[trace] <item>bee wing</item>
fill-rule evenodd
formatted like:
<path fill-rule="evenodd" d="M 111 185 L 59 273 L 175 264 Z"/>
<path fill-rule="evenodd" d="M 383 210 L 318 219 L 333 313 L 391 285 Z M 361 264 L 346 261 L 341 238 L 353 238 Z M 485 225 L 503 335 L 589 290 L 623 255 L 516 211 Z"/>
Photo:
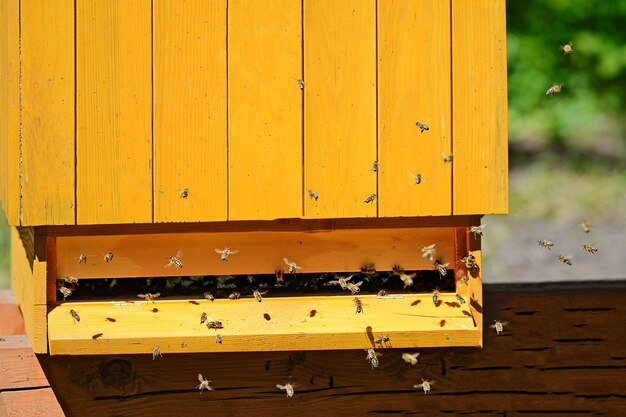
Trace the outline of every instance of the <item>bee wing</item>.
<path fill-rule="evenodd" d="M 179 249 L 176 254 L 176 257 L 179 258 L 182 256 L 182 253 Z"/>
<path fill-rule="evenodd" d="M 500 323 L 504 326 L 509 324 L 509 322 L 507 321 L 503 321 Z"/>
<path fill-rule="evenodd" d="M 363 284 L 363 281 L 360 281 L 355 284 L 358 288 L 359 287 Z"/>
<path fill-rule="evenodd" d="M 490 324 L 490 328 L 495 328 L 496 326 L 496 324 L 492 324 L 491 326 Z"/>
<path fill-rule="evenodd" d="M 292 260 L 291 262 L 288 258 L 284 257 L 286 258 L 283 258 L 284 263 L 289 266 L 291 266 L 292 262 Z"/>
<path fill-rule="evenodd" d="M 164 268 L 167 268 L 173 265 L 173 262 L 169 261 L 171 262 L 168 262 L 165 266 L 164 264 Z"/>
<path fill-rule="evenodd" d="M 224 250 L 218 249 L 216 247 L 215 251 L 216 253 L 221 254 L 225 251 Z"/>
<path fill-rule="evenodd" d="M 231 255 L 235 254 L 239 252 L 238 250 L 231 250 L 230 253 Z"/>
<path fill-rule="evenodd" d="M 203 375 L 199 373 L 198 376 L 198 380 L 201 382 L 205 381 L 204 380 L 203 376 L 201 376 Z"/>
<path fill-rule="evenodd" d="M 160 292 L 158 293 L 153 294 L 153 297 L 156 298 L 160 297 L 161 293 Z"/>
<path fill-rule="evenodd" d="M 355 275 L 351 275 L 347 277 L 346 276 L 345 281 L 350 281 L 353 277 Z M 357 285 L 359 285 L 358 283 Z"/>
<path fill-rule="evenodd" d="M 215 391 L 215 389 L 210 386 L 208 386 L 207 389 L 211 391 Z M 209 382 L 211 382 L 210 380 Z"/>
<path fill-rule="evenodd" d="M 413 388 L 419 389 L 423 388 L 423 384 L 419 383 L 421 384 L 417 384 L 413 385 Z"/>
<path fill-rule="evenodd" d="M 146 294 L 137 294 L 137 297 L 140 298 L 146 298 Z"/>
<path fill-rule="evenodd" d="M 287 387 L 285 385 L 277 384 L 276 383 L 276 387 L 281 390 L 286 390 Z"/>
<path fill-rule="evenodd" d="M 442 264 L 440 265 L 445 268 L 446 268 L 450 265 L 449 261 L 448 263 Z"/>
<path fill-rule="evenodd" d="M 379 352 L 375 352 L 376 357 L 382 357 L 383 355 L 383 354 Z"/>

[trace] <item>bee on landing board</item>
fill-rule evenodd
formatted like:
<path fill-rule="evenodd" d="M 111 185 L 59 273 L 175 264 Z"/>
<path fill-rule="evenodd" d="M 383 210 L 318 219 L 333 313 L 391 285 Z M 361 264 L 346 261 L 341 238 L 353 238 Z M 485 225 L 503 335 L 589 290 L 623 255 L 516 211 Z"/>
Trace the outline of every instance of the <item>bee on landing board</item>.
<path fill-rule="evenodd" d="M 236 291 L 234 291 L 227 297 L 231 300 L 235 300 L 239 299 L 241 295 L 240 292 Z"/>
<path fill-rule="evenodd" d="M 254 290 L 253 292 L 253 296 L 259 303 L 262 302 L 262 296 L 266 294 L 268 291 L 261 292 L 257 290 Z"/>
<path fill-rule="evenodd" d="M 111 262 L 114 256 L 114 253 L 112 252 L 108 252 L 104 257 L 105 262 L 107 263 Z"/>
<path fill-rule="evenodd" d="M 160 357 L 162 357 L 161 353 L 160 346 L 155 346 L 152 353 L 153 355 L 153 360 L 155 360 L 157 356 Z"/>
<path fill-rule="evenodd" d="M 417 389 L 423 389 L 425 395 L 431 391 L 431 385 L 432 385 L 436 382 L 422 379 L 422 383 L 414 385 L 413 387 Z"/>
<path fill-rule="evenodd" d="M 416 127 L 420 129 L 420 133 L 422 133 L 425 131 L 429 131 L 429 126 L 428 126 L 425 124 L 418 121 L 416 121 Z"/>
<path fill-rule="evenodd" d="M 448 163 L 453 161 L 453 155 L 449 154 L 443 154 L 443 161 L 444 163 Z"/>
<path fill-rule="evenodd" d="M 372 203 L 377 197 L 378 196 L 374 193 L 370 195 L 363 201 L 366 203 Z"/>
<path fill-rule="evenodd" d="M 390 340 L 389 336 L 385 335 L 381 336 L 379 336 L 374 339 L 373 341 L 375 344 L 379 344 L 381 345 L 390 341 Z"/>
<path fill-rule="evenodd" d="M 313 190 L 309 189 L 308 192 L 308 196 L 309 194 L 310 198 L 315 200 L 316 201 L 317 201 L 319 197 L 318 193 Z"/>
<path fill-rule="evenodd" d="M 238 250 L 231 250 L 230 248 L 226 247 L 223 249 L 217 249 L 216 247 L 215 252 L 219 254 L 220 254 L 220 259 L 223 261 L 227 261 L 229 258 L 229 256 L 238 253 Z"/>
<path fill-rule="evenodd" d="M 414 179 L 414 184 L 417 185 L 421 184 L 422 180 L 422 178 L 421 174 L 410 171 L 409 174 L 410 177 Z"/>
<path fill-rule="evenodd" d="M 80 254 L 79 259 L 78 257 L 78 262 L 79 264 L 84 263 L 86 264 L 87 262 L 87 255 L 85 254 Z"/>
<path fill-rule="evenodd" d="M 437 288 L 436 287 L 433 291 L 432 299 L 435 306 L 437 306 L 439 301 L 439 289 Z"/>
<path fill-rule="evenodd" d="M 374 172 L 378 172 L 378 171 L 380 167 L 380 166 L 377 160 L 375 160 L 372 165 L 372 171 Z"/>
<path fill-rule="evenodd" d="M 403 353 L 402 355 L 402 359 L 413 366 L 417 364 L 418 363 L 418 359 L 417 359 L 420 354 L 421 353 Z"/>
<path fill-rule="evenodd" d="M 203 297 L 208 300 L 213 301 L 214 301 L 215 298 L 214 297 L 210 292 L 204 292 Z"/>
<path fill-rule="evenodd" d="M 80 318 L 76 311 L 72 309 L 69 312 L 75 321 L 80 322 Z"/>
<path fill-rule="evenodd" d="M 543 247 L 549 250 L 554 246 L 553 242 L 547 240 L 543 240 L 543 239 L 538 241 L 538 245 L 541 247 Z"/>
<path fill-rule="evenodd" d="M 202 325 L 207 320 L 207 316 L 205 312 L 204 311 L 201 315 L 200 320 L 200 324 Z"/>
<path fill-rule="evenodd" d="M 186 199 L 188 197 L 189 193 L 189 192 L 188 188 L 185 188 L 180 191 L 180 198 Z"/>
<path fill-rule="evenodd" d="M 295 384 L 289 382 L 284 385 L 278 384 L 276 384 L 276 387 L 281 390 L 285 390 L 287 395 L 287 397 L 292 397 L 294 394 L 294 386 Z"/>
<path fill-rule="evenodd" d="M 460 304 L 462 304 L 466 303 L 466 300 L 459 294 L 455 294 L 455 297 Z"/>
<path fill-rule="evenodd" d="M 214 389 L 209 384 L 213 381 L 208 380 L 202 376 L 203 375 L 199 373 L 198 375 L 198 379 L 200 383 L 196 388 L 200 390 L 201 393 L 204 390 L 210 391 L 214 391 Z"/>
<path fill-rule="evenodd" d="M 298 266 L 295 261 L 292 261 L 287 258 L 283 258 L 284 263 L 289 267 L 288 272 L 292 274 L 296 273 L 297 270 L 302 269 L 302 267 Z"/>
<path fill-rule="evenodd" d="M 298 86 L 301 91 L 304 90 L 305 86 L 304 81 L 301 79 L 297 80 L 297 82 Z"/>
<path fill-rule="evenodd" d="M 354 301 L 356 308 L 356 314 L 361 314 L 363 313 L 363 309 L 361 300 L 357 297 L 356 298 L 355 296 Z"/>
<path fill-rule="evenodd" d="M 155 299 L 159 297 L 160 297 L 161 293 L 153 293 L 155 294 L 150 293 L 146 293 L 144 294 L 137 294 L 137 297 L 140 298 L 145 299 L 147 302 L 152 301 L 154 304 Z"/>

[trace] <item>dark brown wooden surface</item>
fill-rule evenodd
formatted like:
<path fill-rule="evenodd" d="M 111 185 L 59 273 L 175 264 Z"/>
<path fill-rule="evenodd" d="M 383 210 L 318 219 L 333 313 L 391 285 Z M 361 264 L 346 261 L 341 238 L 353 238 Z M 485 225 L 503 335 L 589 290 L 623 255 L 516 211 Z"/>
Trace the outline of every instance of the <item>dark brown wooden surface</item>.
<path fill-rule="evenodd" d="M 588 415 L 626 416 L 626 283 L 571 288 L 565 284 L 545 286 L 485 287 L 485 324 L 488 328 L 482 348 L 415 349 L 422 352 L 417 365 L 412 367 L 401 360 L 402 350 L 384 350 L 377 369 L 372 370 L 365 358 L 365 351 L 332 351 L 167 355 L 153 360 L 151 356 L 39 356 L 46 374 L 68 416 L 253 416 L 473 415 L 525 416 L 551 415 L 575 416 Z M 210 379 L 216 391 L 200 393 L 196 388 L 198 372 Z M 510 321 L 503 335 L 497 336 L 488 326 L 495 318 Z M 289 398 L 274 386 L 291 380 L 297 384 L 294 398 Z M 429 395 L 412 388 L 421 378 L 436 380 Z"/>

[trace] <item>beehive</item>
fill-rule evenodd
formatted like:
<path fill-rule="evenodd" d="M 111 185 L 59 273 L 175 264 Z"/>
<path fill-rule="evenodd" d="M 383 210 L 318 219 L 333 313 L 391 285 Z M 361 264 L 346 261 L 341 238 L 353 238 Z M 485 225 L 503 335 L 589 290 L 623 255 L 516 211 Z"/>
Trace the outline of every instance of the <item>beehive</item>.
<path fill-rule="evenodd" d="M 367 335 L 380 330 L 392 334 L 393 346 L 480 346 L 482 331 L 480 275 L 465 286 L 457 282 L 457 291 L 472 300 L 463 307 L 434 307 L 429 294 L 410 294 L 396 300 L 381 300 L 372 295 L 361 296 L 368 312 L 355 318 L 351 297 L 268 298 L 256 306 L 253 299 L 190 303 L 185 300 L 156 301 L 163 314 L 150 314 L 144 302 L 57 303 L 55 280 L 71 274 L 81 279 L 110 277 L 175 276 L 181 272 L 163 266 L 168 256 L 184 252 L 186 275 L 273 273 L 285 257 L 296 259 L 306 272 L 349 272 L 370 261 L 383 271 L 398 263 L 408 270 L 433 269 L 420 255 L 419 246 L 436 243 L 440 256 L 454 268 L 471 251 L 480 260 L 480 238 L 470 237 L 468 227 L 480 224 L 480 215 L 507 211 L 507 148 L 505 18 L 503 1 L 427 0 L 269 0 L 261 2 L 238 0 L 200 1 L 1 0 L 0 5 L 0 117 L 2 128 L 0 136 L 0 196 L 13 233 L 13 286 L 38 353 L 149 353 L 157 344 L 164 351 L 366 348 L 372 344 Z M 231 326 L 223 329 L 224 345 L 206 344 L 212 334 L 184 326 L 212 308 Z M 240 251 L 230 262 L 221 262 L 213 249 L 228 246 Z M 103 323 L 113 313 L 129 317 L 129 322 Z M 81 323 L 74 323 L 68 309 L 81 310 Z M 271 310 L 272 322 L 262 321 L 262 308 Z M 443 301 L 454 304 L 454 293 L 442 295 Z M 89 263 L 76 262 L 82 253 L 89 253 Z M 103 262 L 108 251 L 115 253 L 113 262 Z M 311 309 L 321 314 L 305 319 Z"/>

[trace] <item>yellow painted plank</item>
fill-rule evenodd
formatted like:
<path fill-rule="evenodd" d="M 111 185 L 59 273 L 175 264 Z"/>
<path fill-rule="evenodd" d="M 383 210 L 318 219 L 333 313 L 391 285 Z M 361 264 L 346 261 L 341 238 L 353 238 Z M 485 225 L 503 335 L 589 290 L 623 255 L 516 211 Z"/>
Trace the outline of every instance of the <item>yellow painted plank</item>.
<path fill-rule="evenodd" d="M 135 302 L 65 303 L 53 309 L 48 315 L 50 354 L 87 354 L 136 353 L 151 354 L 157 345 L 163 355 L 176 352 L 205 352 L 348 349 L 366 349 L 374 346 L 373 337 L 387 334 L 391 340 L 384 346 L 390 348 L 415 347 L 478 346 L 481 337 L 479 329 L 474 326 L 466 305 L 455 304 L 454 294 L 442 294 L 439 306 L 435 307 L 429 294 L 407 294 L 398 299 L 379 299 L 374 296 L 362 296 L 363 314 L 356 314 L 354 300 L 352 296 L 272 298 L 265 297 L 260 304 L 255 299 L 225 300 L 198 300 L 196 305 L 184 300 L 173 301 Z M 209 329 L 199 322 L 203 311 L 210 319 L 222 321 L 224 328 L 219 330 Z M 77 323 L 69 312 L 73 308 L 81 319 Z M 222 336 L 223 344 L 215 343 L 217 333 Z M 107 317 L 114 318 L 116 322 L 106 321 Z M 93 335 L 103 334 L 94 340 Z M 311 318 L 311 310 L 317 311 Z"/>
<path fill-rule="evenodd" d="M 152 93 L 151 0 L 113 0 L 109 1 L 89 0 L 76 0 L 77 104 L 77 220 L 79 224 L 152 222 Z"/>
<path fill-rule="evenodd" d="M 506 32 L 505 2 L 501 0 L 479 1 L 452 0 L 452 37 L 453 115 L 454 119 L 453 132 L 453 210 L 453 214 L 484 214 L 508 212 L 508 155 L 507 122 Z"/>
<path fill-rule="evenodd" d="M 180 3 L 167 0 L 155 0 L 153 4 L 154 26 L 154 139 L 155 156 L 154 177 L 154 222 L 208 221 L 223 220 L 227 219 L 227 124 L 226 35 L 226 0 L 211 1 L 195 0 Z M 181 199 L 181 192 L 188 188 L 188 196 Z"/>
<path fill-rule="evenodd" d="M 228 6 L 228 74 L 229 96 L 229 220 L 249 220 L 302 217 L 302 92 L 297 83 L 302 77 L 302 5 L 300 0 L 269 0 L 261 2 L 253 2 L 242 0 L 230 0 Z"/>
<path fill-rule="evenodd" d="M 451 154 L 450 1 L 445 0 L 378 0 L 378 112 L 379 212 L 380 216 L 411 216 L 450 215 L 452 207 L 452 164 L 445 162 L 443 156 Z M 422 133 L 416 125 L 418 121 L 428 126 L 429 130 Z M 414 175 L 418 174 L 422 180 L 418 185 Z"/>
<path fill-rule="evenodd" d="M 8 63 L 8 9 L 8 0 L 0 0 L 0 203 L 4 211 L 5 215 L 8 211 L 7 207 L 8 201 L 8 195 L 7 172 L 9 166 L 8 153 L 8 81 L 7 77 Z"/>
<path fill-rule="evenodd" d="M 74 188 L 75 184 L 74 157 L 75 138 L 74 101 L 74 0 L 60 0 L 52 2 L 45 0 L 21 1 L 22 123 L 22 144 L 21 148 L 22 174 L 20 179 L 22 194 L 22 225 L 75 224 Z"/>
<path fill-rule="evenodd" d="M 370 195 L 378 193 L 376 175 L 371 169 L 373 161 L 377 159 L 376 104 L 376 4 L 374 0 L 304 0 L 304 25 L 305 119 L 304 123 L 305 171 L 305 194 L 310 188 L 320 196 L 317 200 L 305 196 L 305 217 L 314 218 L 355 217 L 377 216 L 377 199 L 368 204 L 363 201 Z"/>

